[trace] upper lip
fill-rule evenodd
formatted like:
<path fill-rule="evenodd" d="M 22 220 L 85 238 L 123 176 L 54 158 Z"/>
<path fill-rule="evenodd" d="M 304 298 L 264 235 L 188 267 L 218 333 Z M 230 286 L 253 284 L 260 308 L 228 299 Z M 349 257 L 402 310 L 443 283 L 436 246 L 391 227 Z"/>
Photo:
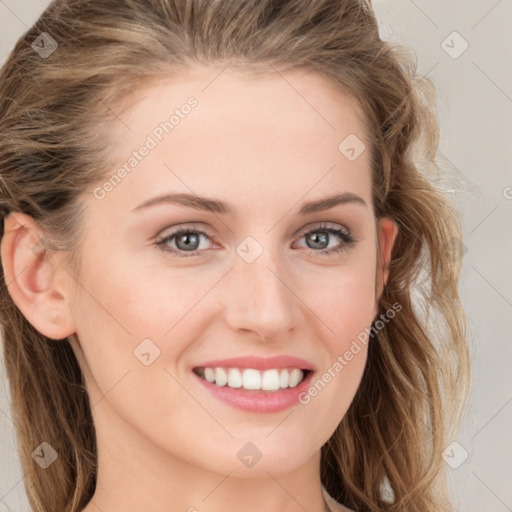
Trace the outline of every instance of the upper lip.
<path fill-rule="evenodd" d="M 271 357 L 244 356 L 219 360 L 213 360 L 202 363 L 195 367 L 210 367 L 233 368 L 250 368 L 263 370 L 272 369 L 280 369 L 290 367 L 308 370 L 314 370 L 313 365 L 307 361 L 303 359 L 286 355 L 280 355 Z"/>

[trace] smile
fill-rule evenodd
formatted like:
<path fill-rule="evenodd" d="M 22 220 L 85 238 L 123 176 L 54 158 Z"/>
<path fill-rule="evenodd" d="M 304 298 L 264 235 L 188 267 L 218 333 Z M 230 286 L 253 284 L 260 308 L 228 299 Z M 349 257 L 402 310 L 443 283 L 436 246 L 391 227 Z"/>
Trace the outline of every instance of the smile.
<path fill-rule="evenodd" d="M 235 389 L 242 388 L 246 390 L 258 391 L 277 391 L 288 388 L 293 388 L 297 386 L 302 382 L 309 371 L 291 367 L 287 368 L 261 370 L 250 368 L 195 367 L 193 371 L 201 378 L 220 387 L 227 387 Z"/>

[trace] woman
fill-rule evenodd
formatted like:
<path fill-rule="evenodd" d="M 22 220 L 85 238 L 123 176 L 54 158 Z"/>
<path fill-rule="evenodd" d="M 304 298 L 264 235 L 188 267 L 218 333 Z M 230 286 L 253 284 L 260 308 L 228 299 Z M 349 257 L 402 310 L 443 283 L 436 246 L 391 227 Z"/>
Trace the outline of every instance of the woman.
<path fill-rule="evenodd" d="M 266 510 L 435 512 L 452 510 L 445 488 L 442 453 L 454 434 L 467 389 L 468 363 L 464 318 L 457 291 L 459 260 L 451 249 L 461 236 L 455 211 L 433 184 L 438 136 L 432 85 L 397 48 L 381 40 L 372 7 L 367 1 L 247 1 L 153 0 L 99 1 L 56 0 L 17 44 L 0 74 L 0 157 L 3 279 L 1 317 L 6 364 L 28 496 L 35 511 L 171 511 Z"/>

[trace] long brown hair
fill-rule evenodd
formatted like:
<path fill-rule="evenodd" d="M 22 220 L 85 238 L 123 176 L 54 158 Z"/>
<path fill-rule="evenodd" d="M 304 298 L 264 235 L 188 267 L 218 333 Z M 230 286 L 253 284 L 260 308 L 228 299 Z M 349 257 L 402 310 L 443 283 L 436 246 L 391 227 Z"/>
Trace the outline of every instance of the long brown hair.
<path fill-rule="evenodd" d="M 442 452 L 454 434 L 467 393 L 469 369 L 464 316 L 458 294 L 461 231 L 456 211 L 432 182 L 439 171 L 437 156 L 438 130 L 434 87 L 430 80 L 417 74 L 412 53 L 380 39 L 376 18 L 369 0 L 55 0 L 16 44 L 0 74 L 0 212 L 3 217 L 13 211 L 30 215 L 60 250 L 67 250 L 77 269 L 80 244 L 81 198 L 115 165 L 108 149 L 116 146 L 107 129 L 120 121 L 114 113 L 121 100 L 150 78 L 172 74 L 198 63 L 224 63 L 250 71 L 271 72 L 301 68 L 321 74 L 339 89 L 355 98 L 364 112 L 370 139 L 374 206 L 377 217 L 389 216 L 399 227 L 386 286 L 379 302 L 380 315 L 398 302 L 403 309 L 371 338 L 363 380 L 350 408 L 329 441 L 321 449 L 321 479 L 327 491 L 340 503 L 363 512 L 438 512 L 452 510 L 446 491 Z M 34 510 L 45 512 L 77 512 L 87 504 L 95 490 L 97 455 L 91 410 L 81 371 L 67 339 L 54 341 L 42 335 L 26 320 L 9 295 L 2 270 L 0 318 L 3 330 L 4 357 L 12 396 L 12 408 L 28 497 Z M 59 459 L 43 471 L 30 455 L 44 440 L 57 450 Z M 45 37 L 45 56 L 32 45 L 38 37 Z"/>

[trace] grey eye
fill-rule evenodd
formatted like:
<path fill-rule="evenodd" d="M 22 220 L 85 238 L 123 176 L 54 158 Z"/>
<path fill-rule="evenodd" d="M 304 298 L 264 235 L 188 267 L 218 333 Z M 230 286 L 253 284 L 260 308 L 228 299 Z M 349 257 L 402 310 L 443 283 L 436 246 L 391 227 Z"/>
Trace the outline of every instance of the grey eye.
<path fill-rule="evenodd" d="M 181 250 L 197 250 L 199 246 L 200 242 L 200 237 L 198 233 L 192 232 L 185 232 L 178 235 L 173 235 L 176 240 L 176 247 Z"/>
<path fill-rule="evenodd" d="M 311 232 L 305 235 L 306 241 L 309 248 L 316 249 L 324 249 L 328 246 L 328 242 L 331 235 L 324 231 L 314 231 L 316 232 Z M 312 241 L 312 246 L 308 244 Z M 320 233 L 320 235 L 317 234 Z"/>

